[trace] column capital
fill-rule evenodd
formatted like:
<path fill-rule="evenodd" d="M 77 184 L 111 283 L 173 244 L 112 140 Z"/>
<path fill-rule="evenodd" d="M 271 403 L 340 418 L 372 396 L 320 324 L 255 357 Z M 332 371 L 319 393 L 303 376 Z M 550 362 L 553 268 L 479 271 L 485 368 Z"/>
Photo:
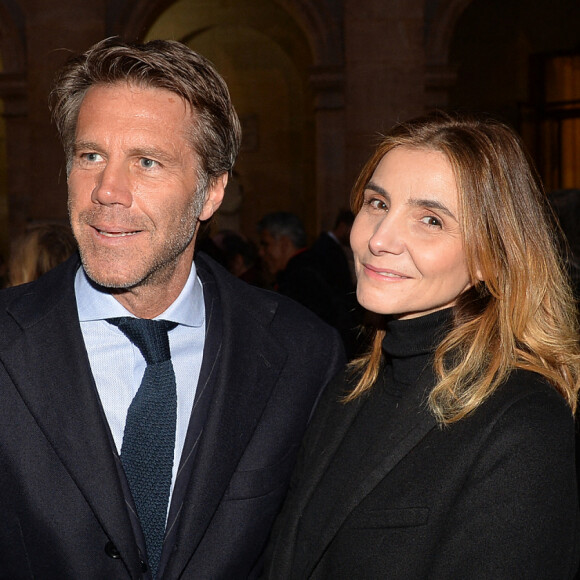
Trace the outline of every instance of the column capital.
<path fill-rule="evenodd" d="M 314 101 L 315 109 L 344 109 L 344 87 L 345 83 L 344 76 L 344 67 L 337 65 L 319 65 L 311 68 L 310 77 L 310 85 L 314 92 Z"/>

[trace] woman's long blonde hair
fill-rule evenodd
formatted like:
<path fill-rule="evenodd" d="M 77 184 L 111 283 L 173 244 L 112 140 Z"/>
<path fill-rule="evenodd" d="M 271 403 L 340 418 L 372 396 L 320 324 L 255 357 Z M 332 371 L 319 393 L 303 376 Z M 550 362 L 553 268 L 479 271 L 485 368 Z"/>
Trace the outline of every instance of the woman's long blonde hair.
<path fill-rule="evenodd" d="M 580 378 L 580 355 L 577 313 L 561 250 L 561 239 L 539 180 L 519 138 L 509 127 L 497 121 L 437 112 L 396 126 L 382 141 L 361 172 L 352 192 L 352 207 L 355 214 L 361 209 L 364 190 L 381 159 L 393 148 L 401 146 L 439 151 L 445 154 L 452 166 L 460 196 L 459 207 L 466 258 L 473 286 L 459 297 L 453 309 L 453 328 L 436 349 L 434 365 L 438 380 L 430 395 L 429 405 L 440 424 L 450 424 L 461 419 L 476 409 L 516 368 L 527 369 L 543 375 L 560 393 L 575 412 Z M 386 331 L 376 328 L 370 352 L 350 365 L 360 373 L 358 384 L 345 400 L 352 400 L 371 387 L 377 379 L 382 361 L 382 341 Z M 477 279 L 478 270 L 483 282 Z"/>

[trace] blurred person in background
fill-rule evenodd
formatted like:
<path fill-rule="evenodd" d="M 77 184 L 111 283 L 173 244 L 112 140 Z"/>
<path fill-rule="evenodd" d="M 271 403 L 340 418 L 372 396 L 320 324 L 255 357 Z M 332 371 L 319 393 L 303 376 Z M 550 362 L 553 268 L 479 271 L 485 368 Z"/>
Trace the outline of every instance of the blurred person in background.
<path fill-rule="evenodd" d="M 355 286 L 354 272 L 351 271 L 352 253 L 350 246 L 350 234 L 354 218 L 353 213 L 349 210 L 341 210 L 337 216 L 332 230 L 322 232 L 311 246 L 311 251 L 318 263 L 320 271 L 330 285 L 337 288 L 345 295 L 350 294 L 354 296 Z"/>
<path fill-rule="evenodd" d="M 580 218 L 580 189 L 563 189 L 551 192 L 548 197 L 558 219 L 565 238 L 565 243 L 564 254 L 575 292 L 576 300 L 580 301 L 580 229 L 578 225 Z"/>
<path fill-rule="evenodd" d="M 343 340 L 348 359 L 352 359 L 363 352 L 367 345 L 363 339 L 364 333 L 362 327 L 365 315 L 364 309 L 359 305 L 356 299 L 353 256 L 349 240 L 354 217 L 353 213 L 349 210 L 341 210 L 337 216 L 332 230 L 321 233 L 310 248 L 310 256 L 317 270 L 323 277 L 327 284 L 335 310 L 334 325 L 339 331 Z"/>
<path fill-rule="evenodd" d="M 254 243 L 241 234 L 231 230 L 221 230 L 211 238 L 220 252 L 221 262 L 227 270 L 235 276 L 248 283 L 254 285 L 265 288 L 267 284 L 262 271 L 257 249 Z"/>
<path fill-rule="evenodd" d="M 25 231 L 17 236 L 11 245 L 9 264 L 9 285 L 14 286 L 35 280 L 67 259 L 77 251 L 77 245 L 70 226 L 62 224 L 36 224 L 27 227 Z"/>
<path fill-rule="evenodd" d="M 273 286 L 276 291 L 291 298 L 310 309 L 326 322 L 335 326 L 337 317 L 337 307 L 333 298 L 333 292 L 320 271 L 317 263 L 307 246 L 307 235 L 301 219 L 291 212 L 280 211 L 267 214 L 259 222 L 257 226 L 260 238 L 259 253 L 265 268 L 273 278 Z"/>

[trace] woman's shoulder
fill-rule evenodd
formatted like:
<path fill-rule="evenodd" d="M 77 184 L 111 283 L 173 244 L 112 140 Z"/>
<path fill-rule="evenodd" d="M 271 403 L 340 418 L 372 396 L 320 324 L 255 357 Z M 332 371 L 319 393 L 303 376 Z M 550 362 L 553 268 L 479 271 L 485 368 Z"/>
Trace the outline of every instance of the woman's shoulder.
<path fill-rule="evenodd" d="M 366 399 L 370 393 L 375 387 L 372 387 L 368 392 L 361 395 L 348 403 L 344 401 L 355 388 L 360 378 L 363 371 L 354 367 L 350 364 L 347 364 L 338 372 L 328 384 L 321 396 L 318 407 L 321 408 L 331 408 L 342 409 L 357 405 Z"/>
<path fill-rule="evenodd" d="M 571 409 L 561 394 L 543 376 L 530 371 L 518 369 L 513 371 L 505 382 L 501 384 L 487 400 L 469 416 L 465 420 L 465 428 L 484 431 L 492 438 L 502 437 L 509 433 L 511 438 L 516 436 L 538 450 L 542 447 L 550 448 L 554 441 L 569 442 L 573 440 L 574 428 L 574 418 Z"/>
<path fill-rule="evenodd" d="M 490 406 L 499 411 L 505 411 L 513 406 L 538 407 L 545 409 L 558 410 L 572 416 L 571 410 L 564 398 L 548 380 L 538 373 L 522 369 L 514 369 L 506 380 L 496 390 L 491 397 Z"/>
<path fill-rule="evenodd" d="M 356 384 L 356 380 L 348 365 L 345 365 L 333 378 L 327 385 L 322 393 L 316 409 L 316 414 L 320 415 L 323 409 L 327 411 L 330 409 L 341 408 L 345 405 L 344 401 Z"/>

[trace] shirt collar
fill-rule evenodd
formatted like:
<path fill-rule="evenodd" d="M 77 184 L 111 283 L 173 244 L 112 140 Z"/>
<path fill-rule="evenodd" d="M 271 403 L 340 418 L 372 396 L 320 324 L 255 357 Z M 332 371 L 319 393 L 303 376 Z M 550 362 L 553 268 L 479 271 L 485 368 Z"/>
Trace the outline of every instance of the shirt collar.
<path fill-rule="evenodd" d="M 74 285 L 79 319 L 82 322 L 100 320 L 116 317 L 133 315 L 126 309 L 109 293 L 100 289 L 90 281 L 82 265 L 76 273 Z M 165 311 L 155 318 L 172 321 L 185 326 L 199 327 L 204 324 L 205 311 L 202 285 L 197 275 L 194 262 L 192 264 L 190 274 L 181 292 L 177 298 Z"/>

